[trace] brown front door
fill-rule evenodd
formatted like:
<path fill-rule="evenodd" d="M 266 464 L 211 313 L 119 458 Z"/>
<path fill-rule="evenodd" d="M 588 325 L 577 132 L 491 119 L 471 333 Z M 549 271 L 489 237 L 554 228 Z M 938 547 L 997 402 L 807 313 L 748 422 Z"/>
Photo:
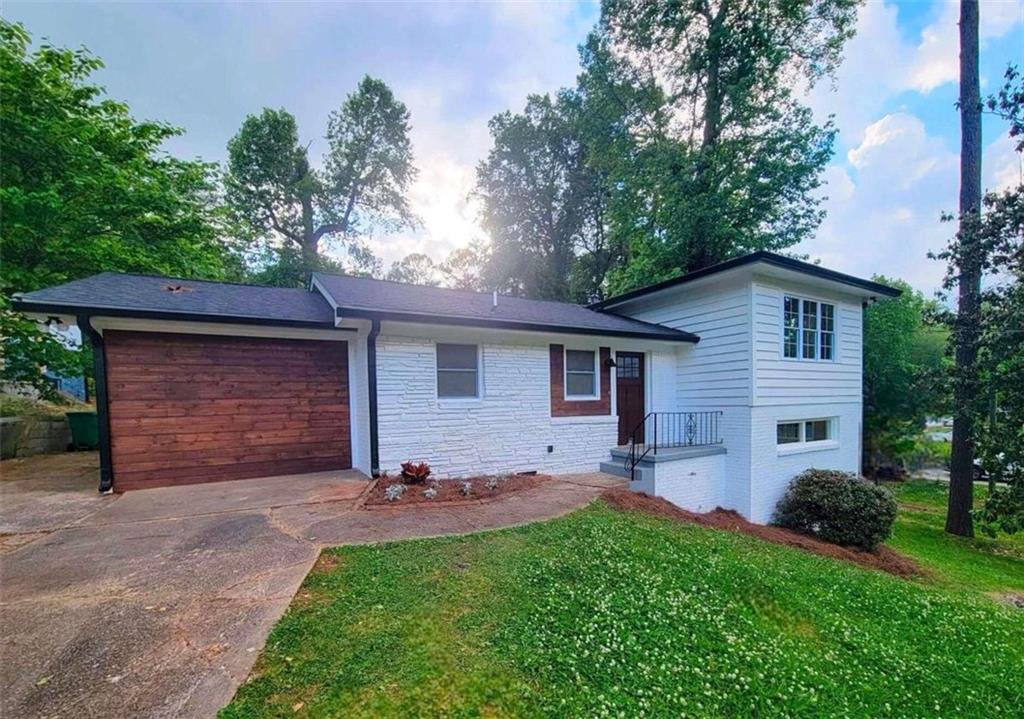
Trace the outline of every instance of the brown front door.
<path fill-rule="evenodd" d="M 643 421 L 645 415 L 644 394 L 644 357 L 643 353 L 620 352 L 616 353 L 616 376 L 618 423 L 618 445 L 628 444 L 636 427 Z M 642 443 L 644 438 L 638 434 L 636 441 Z"/>

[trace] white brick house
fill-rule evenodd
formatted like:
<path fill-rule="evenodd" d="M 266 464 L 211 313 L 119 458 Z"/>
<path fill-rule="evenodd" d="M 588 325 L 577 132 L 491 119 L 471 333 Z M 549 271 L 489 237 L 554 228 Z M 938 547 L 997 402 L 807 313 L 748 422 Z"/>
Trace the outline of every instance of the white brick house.
<path fill-rule="evenodd" d="M 756 253 L 590 306 L 580 306 L 316 273 L 305 291 L 107 273 L 19 297 L 22 311 L 81 324 L 96 346 L 103 488 L 119 491 L 138 487 L 350 467 L 366 473 L 393 472 L 407 459 L 428 461 L 439 476 L 528 471 L 563 473 L 603 469 L 631 477 L 633 486 L 692 509 L 733 508 L 755 521 L 765 522 L 792 476 L 811 466 L 858 471 L 861 432 L 862 304 L 897 292 L 888 287 L 769 253 Z"/>

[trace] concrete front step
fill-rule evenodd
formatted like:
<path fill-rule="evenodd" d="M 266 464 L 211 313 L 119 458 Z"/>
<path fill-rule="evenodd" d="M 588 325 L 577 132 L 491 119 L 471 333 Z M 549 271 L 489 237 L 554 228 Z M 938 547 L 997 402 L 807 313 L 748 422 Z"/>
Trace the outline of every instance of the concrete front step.
<path fill-rule="evenodd" d="M 620 460 L 615 459 L 610 462 L 602 462 L 600 465 L 600 471 L 609 474 L 627 479 L 631 479 L 631 473 L 627 471 Z M 641 462 L 636 465 L 634 480 L 641 481 L 649 478 L 653 480 L 653 475 L 654 469 L 653 465 L 645 462 Z"/>

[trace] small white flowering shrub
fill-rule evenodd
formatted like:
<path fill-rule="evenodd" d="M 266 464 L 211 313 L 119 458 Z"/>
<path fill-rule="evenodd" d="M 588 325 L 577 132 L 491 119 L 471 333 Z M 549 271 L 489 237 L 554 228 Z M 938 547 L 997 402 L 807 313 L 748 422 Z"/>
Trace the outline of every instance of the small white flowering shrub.
<path fill-rule="evenodd" d="M 424 490 L 423 495 L 429 500 L 436 498 L 438 492 L 435 486 L 430 486 Z"/>
<path fill-rule="evenodd" d="M 385 499 L 389 502 L 393 502 L 399 499 L 405 493 L 405 484 L 396 483 L 388 486 L 385 490 Z"/>
<path fill-rule="evenodd" d="M 459 485 L 459 491 L 461 495 L 465 496 L 469 496 L 472 492 L 472 483 L 468 481 L 462 481 Z"/>

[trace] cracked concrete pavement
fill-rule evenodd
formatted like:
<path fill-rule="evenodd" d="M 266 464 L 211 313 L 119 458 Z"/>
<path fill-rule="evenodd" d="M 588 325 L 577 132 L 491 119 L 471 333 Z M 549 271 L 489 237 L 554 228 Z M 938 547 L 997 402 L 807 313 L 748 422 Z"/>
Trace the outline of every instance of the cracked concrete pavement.
<path fill-rule="evenodd" d="M 366 511 L 357 506 L 370 481 L 356 471 L 330 472 L 137 491 L 119 495 L 99 496 L 95 455 L 80 453 L 3 461 L 0 468 L 0 715 L 15 717 L 211 717 L 227 703 L 248 674 L 274 623 L 281 617 L 323 547 L 465 533 L 548 519 L 574 510 L 623 480 L 596 473 L 560 477 L 535 489 L 485 504 Z"/>

